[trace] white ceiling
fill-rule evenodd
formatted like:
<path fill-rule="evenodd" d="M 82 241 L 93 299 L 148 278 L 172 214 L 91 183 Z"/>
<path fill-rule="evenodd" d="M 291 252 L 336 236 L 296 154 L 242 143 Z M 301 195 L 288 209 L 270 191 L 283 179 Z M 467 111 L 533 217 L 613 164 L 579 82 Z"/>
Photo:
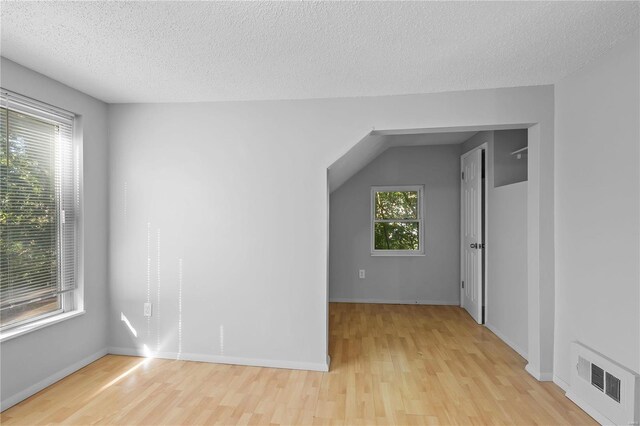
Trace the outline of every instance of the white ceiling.
<path fill-rule="evenodd" d="M 1 2 L 1 55 L 107 102 L 158 102 L 317 98 L 406 94 L 554 83 L 631 34 L 638 28 L 640 2 L 212 2 Z"/>

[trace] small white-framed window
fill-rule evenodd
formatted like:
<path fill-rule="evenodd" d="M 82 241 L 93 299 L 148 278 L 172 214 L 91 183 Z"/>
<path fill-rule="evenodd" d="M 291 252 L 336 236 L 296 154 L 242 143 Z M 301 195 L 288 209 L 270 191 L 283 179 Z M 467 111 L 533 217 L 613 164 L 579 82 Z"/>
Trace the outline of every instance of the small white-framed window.
<path fill-rule="evenodd" d="M 404 186 L 375 186 L 371 188 L 371 255 L 401 256 L 424 255 L 424 187 L 420 185 L 406 185 Z"/>
<path fill-rule="evenodd" d="M 80 186 L 80 149 L 78 141 L 74 139 L 75 115 L 71 113 L 0 88 L 0 340 L 12 337 L 20 331 L 28 331 L 38 324 L 48 324 L 83 308 L 79 286 L 79 258 L 81 193 Z"/>

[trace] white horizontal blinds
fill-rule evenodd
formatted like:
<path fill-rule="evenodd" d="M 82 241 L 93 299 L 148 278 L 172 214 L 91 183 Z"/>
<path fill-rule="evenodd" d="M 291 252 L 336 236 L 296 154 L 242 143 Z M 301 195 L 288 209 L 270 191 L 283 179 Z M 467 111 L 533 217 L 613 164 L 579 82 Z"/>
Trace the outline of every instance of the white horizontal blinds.
<path fill-rule="evenodd" d="M 1 113 L 3 123 L 0 129 L 2 140 L 0 197 L 2 210 L 0 214 L 0 310 L 75 289 L 76 255 L 75 251 L 77 202 L 75 195 L 76 182 L 73 146 L 73 116 L 57 111 L 50 107 L 3 91 Z"/>

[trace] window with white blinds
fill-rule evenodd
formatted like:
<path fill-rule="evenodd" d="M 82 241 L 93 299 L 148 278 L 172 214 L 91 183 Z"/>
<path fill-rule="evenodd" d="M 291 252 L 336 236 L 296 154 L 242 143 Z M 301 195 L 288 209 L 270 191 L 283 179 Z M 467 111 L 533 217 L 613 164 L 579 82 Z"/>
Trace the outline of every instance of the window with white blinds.
<path fill-rule="evenodd" d="M 73 310 L 75 306 L 74 293 L 77 287 L 77 229 L 80 200 L 78 163 L 73 140 L 74 118 L 72 114 L 7 91 L 0 92 L 0 329 L 5 330 L 49 316 Z"/>

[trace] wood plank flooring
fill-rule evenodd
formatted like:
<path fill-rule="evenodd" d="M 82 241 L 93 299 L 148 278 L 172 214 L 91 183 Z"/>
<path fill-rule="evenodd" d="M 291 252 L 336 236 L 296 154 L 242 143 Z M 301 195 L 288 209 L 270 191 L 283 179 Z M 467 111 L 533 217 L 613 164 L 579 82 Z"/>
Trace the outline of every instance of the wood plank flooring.
<path fill-rule="evenodd" d="M 331 372 L 325 373 L 117 356 L 108 355 L 0 414 L 2 425 L 27 424 L 230 424 L 256 425 L 279 424 L 411 425 L 415 424 L 516 425 L 597 424 L 567 398 L 555 384 L 537 382 L 524 371 L 525 360 L 485 328 L 474 323 L 465 311 L 457 307 L 442 306 L 348 304 L 330 304 L 330 336 Z"/>

